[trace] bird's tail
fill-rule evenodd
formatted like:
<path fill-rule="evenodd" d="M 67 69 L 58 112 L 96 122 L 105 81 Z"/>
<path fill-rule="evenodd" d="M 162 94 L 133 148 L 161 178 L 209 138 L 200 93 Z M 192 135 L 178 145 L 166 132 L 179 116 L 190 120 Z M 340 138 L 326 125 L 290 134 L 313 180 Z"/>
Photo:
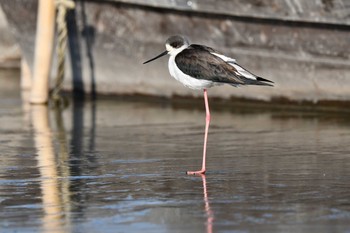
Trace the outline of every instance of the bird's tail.
<path fill-rule="evenodd" d="M 243 76 L 239 77 L 242 79 L 243 79 L 244 84 L 247 85 L 251 85 L 268 86 L 274 86 L 274 82 L 270 80 L 262 78 L 263 77 L 255 77 L 255 79 L 249 78 L 247 78 Z"/>
<path fill-rule="evenodd" d="M 262 78 L 263 77 L 256 77 L 256 83 L 253 84 L 258 85 L 271 86 L 275 86 L 273 85 L 274 83 L 274 82 L 270 80 Z"/>
<path fill-rule="evenodd" d="M 269 86 L 273 86 L 274 82 L 270 80 L 257 76 L 241 66 L 235 62 L 229 62 L 230 65 L 234 67 L 236 71 L 235 73 L 242 81 L 245 85 L 258 85 Z"/>

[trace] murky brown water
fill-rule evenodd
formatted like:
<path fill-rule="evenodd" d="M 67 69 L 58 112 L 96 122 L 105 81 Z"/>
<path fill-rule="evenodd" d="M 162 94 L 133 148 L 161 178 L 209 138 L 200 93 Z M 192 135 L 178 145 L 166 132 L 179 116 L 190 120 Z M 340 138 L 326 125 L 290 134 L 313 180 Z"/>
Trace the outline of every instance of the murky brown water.
<path fill-rule="evenodd" d="M 28 106 L 21 101 L 19 91 L 1 88 L 0 97 L 0 232 L 313 232 L 350 232 L 350 117 L 345 114 L 327 114 L 269 111 L 212 111 L 212 122 L 209 134 L 208 151 L 208 172 L 206 176 L 186 176 L 185 170 L 200 168 L 205 114 L 204 110 L 173 108 L 170 104 L 120 100 L 102 100 L 95 103 L 75 101 L 61 112 L 41 106 Z"/>

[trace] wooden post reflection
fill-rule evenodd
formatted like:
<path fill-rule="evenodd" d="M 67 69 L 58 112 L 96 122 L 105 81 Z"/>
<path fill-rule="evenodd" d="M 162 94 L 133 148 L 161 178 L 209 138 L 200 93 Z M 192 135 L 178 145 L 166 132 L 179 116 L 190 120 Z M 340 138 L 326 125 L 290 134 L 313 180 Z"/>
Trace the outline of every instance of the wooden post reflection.
<path fill-rule="evenodd" d="M 207 218 L 207 224 L 206 222 L 207 229 L 207 233 L 212 233 L 213 231 L 213 227 L 214 215 L 212 210 L 211 210 L 209 201 L 208 196 L 206 180 L 206 177 L 203 173 L 201 176 L 203 184 L 203 191 L 205 207 L 205 210 Z"/>
<path fill-rule="evenodd" d="M 31 126 L 31 106 L 30 101 L 29 103 L 30 91 L 28 90 L 22 90 L 21 92 L 22 106 L 23 120 L 23 124 L 26 129 L 29 129 Z"/>
<path fill-rule="evenodd" d="M 41 177 L 41 186 L 44 215 L 42 220 L 43 226 L 43 232 L 67 232 L 67 226 L 63 227 L 63 223 L 65 226 L 67 222 L 62 220 L 66 212 L 65 207 L 67 204 L 67 198 L 69 198 L 69 190 L 61 190 L 61 187 L 66 188 L 67 185 L 60 185 L 58 166 L 56 162 L 56 158 L 52 141 L 52 134 L 49 123 L 49 118 L 48 107 L 45 105 L 32 105 L 31 108 L 32 118 L 31 116 L 34 134 L 35 145 L 37 149 L 37 154 L 38 166 Z M 62 179 L 62 182 L 68 182 L 67 179 Z"/>

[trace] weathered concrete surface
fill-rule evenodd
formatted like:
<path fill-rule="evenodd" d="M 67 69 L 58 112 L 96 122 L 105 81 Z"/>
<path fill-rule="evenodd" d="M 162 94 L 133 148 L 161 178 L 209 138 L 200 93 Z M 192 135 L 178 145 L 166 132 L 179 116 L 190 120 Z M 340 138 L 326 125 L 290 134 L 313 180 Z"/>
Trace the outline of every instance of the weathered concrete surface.
<path fill-rule="evenodd" d="M 148 6 L 160 8 L 175 9 L 182 11 L 197 12 L 242 17 L 252 17 L 262 19 L 300 22 L 319 23 L 323 23 L 339 25 L 350 25 L 350 18 L 349 14 L 350 2 L 346 0 L 323 0 L 319 1 L 291 0 L 222 0 L 218 1 L 210 0 L 159 0 L 155 1 L 143 0 L 106 0 L 112 2 L 120 2 L 136 4 L 143 6 Z"/>
<path fill-rule="evenodd" d="M 185 34 L 195 43 L 205 44 L 236 58 L 241 65 L 266 78 L 273 80 L 276 84 L 275 88 L 257 87 L 234 88 L 227 86 L 212 88 L 209 92 L 210 96 L 223 98 L 240 97 L 267 100 L 279 98 L 316 101 L 323 100 L 350 100 L 350 45 L 348 19 L 349 15 L 343 12 L 329 11 L 325 20 L 311 20 L 313 16 L 304 12 L 298 20 L 287 17 L 283 19 L 283 10 L 278 17 L 267 18 L 269 12 L 265 8 L 265 18 L 254 15 L 258 8 L 254 8 L 251 17 L 225 14 L 219 11 L 211 13 L 181 11 L 177 8 L 172 9 L 135 5 L 129 0 L 127 4 L 115 1 L 99 2 L 77 2 L 77 8 L 68 15 L 70 37 L 69 41 L 70 69 L 74 82 L 69 77 L 65 84 L 65 88 L 91 90 L 101 93 L 132 94 L 136 93 L 163 96 L 198 96 L 202 93 L 185 88 L 170 77 L 167 70 L 167 59 L 162 59 L 146 65 L 142 65 L 143 61 L 156 55 L 164 50 L 164 42 L 168 36 L 175 34 Z M 4 9 L 19 33 L 27 35 L 25 39 L 20 37 L 25 53 L 31 55 L 33 48 L 33 32 L 35 4 L 27 0 L 15 0 L 10 3 L 3 1 Z M 13 13 L 15 8 L 20 8 L 28 14 L 30 20 L 19 17 Z M 230 9 L 233 3 L 226 1 L 217 1 L 218 9 Z M 343 10 L 350 10 L 345 4 Z M 341 1 L 337 1 L 335 5 L 338 6 Z M 299 14 L 292 12 L 293 17 Z M 320 9 L 318 16 L 323 14 Z M 258 1 L 264 3 L 268 1 Z"/>
<path fill-rule="evenodd" d="M 8 25 L 6 18 L 2 10 L 2 9 L 0 5 L 0 52 L 1 50 L 0 57 L 0 68 L 18 68 L 20 64 L 19 65 L 20 55 L 20 50 L 18 44 L 16 43 Z"/>

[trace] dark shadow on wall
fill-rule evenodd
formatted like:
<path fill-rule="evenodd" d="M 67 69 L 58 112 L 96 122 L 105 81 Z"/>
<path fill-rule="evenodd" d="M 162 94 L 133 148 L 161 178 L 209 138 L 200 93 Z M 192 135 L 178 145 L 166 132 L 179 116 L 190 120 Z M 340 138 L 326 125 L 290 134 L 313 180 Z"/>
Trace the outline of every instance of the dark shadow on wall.
<path fill-rule="evenodd" d="M 69 52 L 71 64 L 72 73 L 73 95 L 78 95 L 81 97 L 86 93 L 83 76 L 84 72 L 88 73 L 90 77 L 90 87 L 91 99 L 94 100 L 96 99 L 96 88 L 95 67 L 93 53 L 93 46 L 95 39 L 95 28 L 88 24 L 85 2 L 81 1 L 82 2 L 76 2 L 76 9 L 70 10 L 67 14 L 67 22 L 68 36 Z M 87 62 L 87 70 L 85 71 L 83 62 L 86 56 Z M 80 19 L 81 21 L 81 30 L 79 24 Z M 84 52 L 86 49 L 86 55 Z M 85 44 L 85 48 L 83 47 Z"/>
<path fill-rule="evenodd" d="M 92 49 L 93 51 L 93 46 L 95 39 L 95 30 L 94 26 L 89 25 L 87 21 L 85 1 L 80 1 L 81 7 L 81 14 L 83 27 L 82 34 L 83 38 L 85 42 L 87 56 L 88 60 L 88 64 L 90 73 L 90 91 L 92 100 L 96 100 L 96 86 L 95 71 L 95 67 L 93 54 Z"/>

